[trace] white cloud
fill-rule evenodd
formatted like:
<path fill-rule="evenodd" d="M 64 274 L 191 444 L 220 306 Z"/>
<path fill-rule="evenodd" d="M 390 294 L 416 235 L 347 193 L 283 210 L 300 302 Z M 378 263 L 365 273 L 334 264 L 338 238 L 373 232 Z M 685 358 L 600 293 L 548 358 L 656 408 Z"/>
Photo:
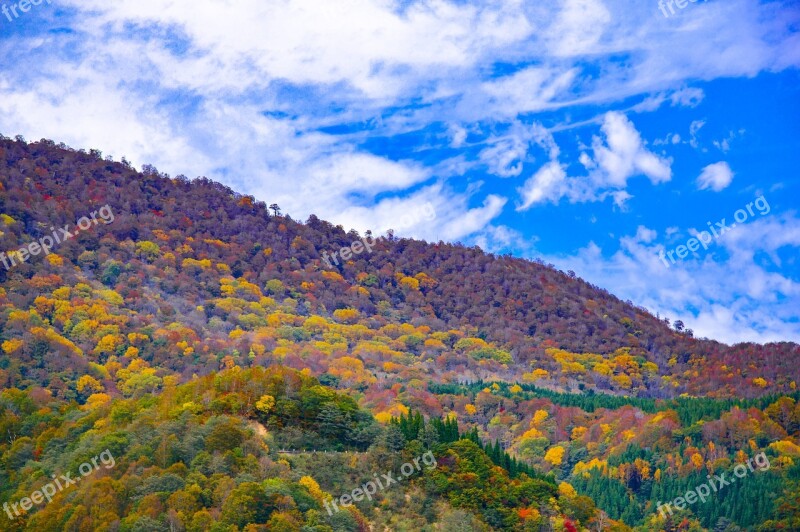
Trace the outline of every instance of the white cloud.
<path fill-rule="evenodd" d="M 457 124 L 451 124 L 449 130 L 452 139 L 450 145 L 451 147 L 455 148 L 459 148 L 464 146 L 466 139 L 468 135 L 468 131 L 463 127 Z"/>
<path fill-rule="evenodd" d="M 733 179 L 734 174 L 727 162 L 722 161 L 717 163 L 711 164 L 704 168 L 697 180 L 698 189 L 703 190 L 709 189 L 718 192 L 729 186 Z"/>
<path fill-rule="evenodd" d="M 648 243 L 652 242 L 657 236 L 657 232 L 656 231 L 641 225 L 637 227 L 636 239 L 641 242 Z"/>
<path fill-rule="evenodd" d="M 359 206 L 348 206 L 344 203 L 331 203 L 325 216 L 321 217 L 348 229 L 352 228 L 361 231 L 371 230 L 377 234 L 383 233 L 388 229 L 394 229 L 397 236 L 421 238 L 430 241 L 455 241 L 478 233 L 489 225 L 501 212 L 507 200 L 499 195 L 488 195 L 481 206 L 475 207 L 469 206 L 474 193 L 456 193 L 437 182 L 404 198 L 392 197 L 383 199 L 374 204 Z"/>
<path fill-rule="evenodd" d="M 617 190 L 619 191 L 614 191 L 609 194 L 613 199 L 614 204 L 620 209 L 624 211 L 627 210 L 627 201 L 634 197 L 625 190 Z"/>
<path fill-rule="evenodd" d="M 706 124 L 705 120 L 694 120 L 690 125 L 690 135 L 691 139 L 690 139 L 689 143 L 692 147 L 696 148 L 700 145 L 697 139 L 697 134 L 702 127 Z"/>
<path fill-rule="evenodd" d="M 796 254 L 800 247 L 800 219 L 793 213 L 763 217 L 755 218 L 720 237 L 719 243 L 728 254 L 723 256 L 710 249 L 696 258 L 688 258 L 667 268 L 659 258 L 659 252 L 664 250 L 664 245 L 656 240 L 650 230 L 639 226 L 636 236 L 621 237 L 619 250 L 609 255 L 593 242 L 570 256 L 544 257 L 562 269 L 573 269 L 583 278 L 606 289 L 623 299 L 629 299 L 655 313 L 684 321 L 697 337 L 708 337 L 732 344 L 740 342 L 800 341 L 800 308 L 796 304 L 800 291 L 800 281 L 775 271 L 780 249 Z M 676 231 L 673 227 L 667 235 Z"/>
<path fill-rule="evenodd" d="M 501 113 L 506 116 L 515 117 L 518 113 L 536 111 L 552 108 L 554 99 L 569 89 L 578 73 L 577 69 L 566 69 L 558 67 L 536 67 L 527 68 L 505 77 L 483 83 L 480 89 L 483 94 L 477 95 L 482 107 L 476 107 L 475 102 L 469 101 L 470 115 L 475 116 L 476 111 L 483 112 L 490 108 L 495 113 Z"/>
<path fill-rule="evenodd" d="M 0 126 L 5 131 L 19 132 L 32 139 L 49 138 L 59 142 L 64 142 L 78 149 L 96 148 L 119 159 L 124 156 L 133 163 L 140 164 L 157 161 L 162 170 L 181 168 L 180 172 L 202 174 L 215 164 L 185 137 L 175 133 L 167 112 L 150 108 L 147 102 L 133 101 L 107 80 L 90 72 L 82 72 L 79 77 L 65 85 L 63 81 L 44 81 L 35 89 L 21 90 L 0 84 Z M 143 113 L 150 113 L 147 121 L 139 119 Z M 87 110 L 87 102 L 91 102 L 91 108 Z"/>
<path fill-rule="evenodd" d="M 45 134 L 81 146 L 86 138 L 102 150 L 135 153 L 173 173 L 187 171 L 177 160 L 198 161 L 212 177 L 223 178 L 235 169 L 256 177 L 265 172 L 237 167 L 226 147 L 210 142 L 209 133 L 219 127 L 205 116 L 186 117 L 197 110 L 165 103 L 180 97 L 198 101 L 200 106 L 226 106 L 230 120 L 250 121 L 253 113 L 275 110 L 297 116 L 290 126 L 299 131 L 313 130 L 317 125 L 380 117 L 374 127 L 416 129 L 438 120 L 512 119 L 521 113 L 570 105 L 615 101 L 634 95 L 655 93 L 677 105 L 692 105 L 703 97 L 701 89 L 683 88 L 687 79 L 749 75 L 761 70 L 787 68 L 798 63 L 790 10 L 762 9 L 755 0 L 740 0 L 696 6 L 692 17 L 666 22 L 654 17 L 651 6 L 584 0 L 572 0 L 551 4 L 480 0 L 468 4 L 438 0 L 402 4 L 387 0 L 350 0 L 328 3 L 311 0 L 268 2 L 245 0 L 232 4 L 201 0 L 178 0 L 165 4 L 151 0 L 63 0 L 72 18 L 55 22 L 75 31 L 27 36 L 14 34 L 5 38 L 6 49 L 37 63 L 35 72 L 21 64 L 5 66 L 0 78 L 4 99 L 28 94 L 31 105 L 58 108 L 70 105 L 62 87 L 72 90 L 88 79 L 97 92 L 92 96 L 138 103 L 137 116 L 124 121 L 131 130 L 153 127 L 144 117 L 159 116 L 159 127 L 171 130 L 169 141 L 145 134 L 135 141 L 120 139 L 121 151 L 102 129 L 116 126 L 119 113 L 97 114 L 90 123 L 49 122 L 44 116 L 27 119 L 14 112 L 0 117 L 1 129 L 35 138 Z M 383 117 L 382 110 L 406 103 L 411 99 L 429 104 L 409 112 Z M 163 142 L 182 145 L 186 157 L 167 157 Z M 498 77 L 491 66 L 498 63 L 520 65 L 520 69 Z M 612 60 L 622 54 L 630 59 L 623 64 Z M 63 90 L 48 94 L 47 83 Z M 512 162 L 507 169 L 515 173 L 519 165 Z M 331 106 L 342 110 L 332 115 Z"/>
<path fill-rule="evenodd" d="M 500 177 L 514 177 L 519 175 L 522 171 L 523 167 L 523 163 L 526 158 L 528 150 L 528 143 L 517 137 L 509 137 L 493 141 L 490 146 L 480 152 L 479 157 L 482 162 L 487 165 L 489 172 Z"/>
<path fill-rule="evenodd" d="M 600 170 L 593 175 L 595 181 L 599 186 L 625 188 L 628 178 L 642 174 L 647 176 L 653 184 L 669 181 L 671 177 L 670 162 L 659 157 L 645 148 L 640 135 L 631 122 L 622 113 L 610 112 L 605 115 L 602 129 L 606 138 L 605 145 L 599 137 L 595 137 L 593 142 L 594 158 Z"/>
<path fill-rule="evenodd" d="M 713 145 L 718 149 L 724 153 L 727 153 L 730 149 L 731 142 L 738 136 L 744 135 L 745 131 L 744 129 L 740 129 L 738 132 L 730 131 L 727 137 L 720 140 L 714 140 Z"/>
<path fill-rule="evenodd" d="M 729 231 L 720 237 L 719 242 L 728 252 L 733 262 L 740 265 L 754 262 L 758 253 L 765 253 L 774 264 L 780 267 L 782 261 L 777 251 L 785 247 L 792 248 L 800 247 L 800 225 L 788 214 L 781 215 L 771 214 L 771 207 L 766 198 L 762 196 L 754 203 L 754 217 L 749 217 L 745 224 L 737 224 L 734 230 Z"/>
<path fill-rule="evenodd" d="M 686 88 L 674 92 L 669 96 L 673 106 L 679 105 L 686 107 L 695 107 L 704 100 L 705 94 L 703 90 L 698 88 Z"/>
<path fill-rule="evenodd" d="M 495 218 L 499 215 L 508 199 L 493 194 L 486 197 L 482 206 L 470 209 L 466 209 L 457 215 L 452 215 L 447 219 L 441 225 L 430 232 L 436 235 L 435 240 L 453 241 L 479 231 L 485 227 Z"/>
<path fill-rule="evenodd" d="M 370 98 L 383 99 L 400 94 L 421 75 L 430 76 L 436 69 L 469 67 L 481 58 L 484 50 L 492 50 L 525 38 L 531 30 L 526 18 L 515 16 L 518 9 L 513 3 L 467 6 L 441 1 L 411 4 L 400 13 L 393 1 L 345 0 L 337 2 L 321 2 L 313 0 L 295 0 L 280 2 L 245 0 L 232 4 L 209 1 L 177 0 L 166 5 L 155 0 L 121 0 L 111 3 L 94 0 L 71 0 L 71 4 L 87 17 L 83 25 L 98 33 L 110 26 L 118 29 L 123 21 L 183 30 L 199 54 L 185 62 L 167 54 L 152 53 L 150 58 L 162 72 L 177 83 L 196 86 L 211 84 L 239 91 L 251 84 L 260 84 L 271 79 L 282 79 L 298 84 L 331 84 L 345 82 Z M 221 65 L 232 68 L 224 77 L 217 74 Z M 194 76 L 205 72 L 205 77 Z"/>
<path fill-rule="evenodd" d="M 699 88 L 684 88 L 670 92 L 661 92 L 648 97 L 641 102 L 633 106 L 631 110 L 637 112 L 648 112 L 657 110 L 664 103 L 669 101 L 672 107 L 680 106 L 687 107 L 695 107 L 700 104 L 705 97 L 704 91 Z"/>
<path fill-rule="evenodd" d="M 489 225 L 483 230 L 471 239 L 473 243 L 488 253 L 493 253 L 506 252 L 509 250 L 528 250 L 532 248 L 535 240 L 526 239 L 522 233 L 504 225 L 497 226 Z"/>
<path fill-rule="evenodd" d="M 517 211 L 523 211 L 528 209 L 535 204 L 549 201 L 555 203 L 566 193 L 566 174 L 562 166 L 556 161 L 551 161 L 543 166 L 529 179 L 525 183 L 518 191 L 522 198 L 522 204 L 517 207 Z"/>
<path fill-rule="evenodd" d="M 604 138 L 593 137 L 592 148 L 594 157 L 582 152 L 579 160 L 590 173 L 585 177 L 567 177 L 564 167 L 556 159 L 543 166 L 519 189 L 523 201 L 517 211 L 525 211 L 535 204 L 549 201 L 555 203 L 562 197 L 566 197 L 572 202 L 601 201 L 608 197 L 612 197 L 616 205 L 621 208 L 625 206 L 626 201 L 632 197 L 625 189 L 630 178 L 639 175 L 647 176 L 653 185 L 672 180 L 671 161 L 661 158 L 646 148 L 639 133 L 629 119 L 619 112 L 607 112 L 604 117 L 601 128 Z M 554 159 L 559 154 L 556 150 Z"/>
<path fill-rule="evenodd" d="M 611 18 L 611 14 L 605 4 L 599 0 L 564 0 L 563 7 L 557 16 L 555 22 L 547 33 L 547 42 L 552 53 L 556 56 L 577 56 L 594 53 L 603 35 L 608 29 Z"/>
<path fill-rule="evenodd" d="M 506 133 L 489 137 L 485 142 L 488 146 L 479 153 L 479 160 L 488 167 L 489 173 L 502 177 L 516 177 L 523 171 L 523 163 L 533 161 L 534 157 L 529 152 L 534 143 L 547 152 L 548 157 L 552 160 L 557 158 L 560 151 L 552 135 L 544 126 L 537 122 L 527 125 L 515 120 Z"/>

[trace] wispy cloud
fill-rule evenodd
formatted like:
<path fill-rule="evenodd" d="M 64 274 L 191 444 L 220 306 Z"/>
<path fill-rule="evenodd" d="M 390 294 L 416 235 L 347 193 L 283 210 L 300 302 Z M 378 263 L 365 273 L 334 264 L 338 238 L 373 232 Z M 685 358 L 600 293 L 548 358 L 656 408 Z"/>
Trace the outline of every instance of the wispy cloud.
<path fill-rule="evenodd" d="M 697 180 L 697 185 L 700 190 L 710 189 L 716 192 L 718 192 L 729 186 L 733 179 L 734 175 L 730 167 L 727 162 L 723 161 L 706 166 Z"/>
<path fill-rule="evenodd" d="M 800 249 L 800 219 L 794 212 L 767 217 L 742 225 L 720 237 L 719 244 L 724 248 L 718 252 L 680 262 L 667 270 L 657 256 L 665 247 L 654 230 L 639 226 L 635 235 L 620 238 L 618 251 L 608 252 L 592 242 L 574 255 L 549 256 L 548 260 L 563 269 L 572 269 L 585 279 L 607 289 L 619 297 L 631 300 L 663 316 L 683 320 L 696 336 L 713 338 L 731 344 L 741 342 L 800 341 L 800 308 L 796 304 L 800 291 L 800 282 L 776 271 L 782 250 L 792 255 Z"/>
<path fill-rule="evenodd" d="M 588 172 L 588 176 L 567 178 L 564 167 L 555 159 L 558 155 L 557 150 L 553 155 L 553 160 L 542 167 L 531 177 L 519 191 L 523 200 L 517 210 L 521 211 L 526 210 L 538 203 L 548 201 L 557 203 L 560 198 L 565 196 L 572 202 L 600 201 L 609 196 L 613 197 L 617 205 L 622 206 L 630 196 L 625 190 L 629 179 L 635 176 L 642 175 L 647 176 L 654 185 L 669 181 L 672 176 L 670 161 L 659 157 L 645 147 L 640 135 L 631 121 L 621 113 L 609 112 L 605 115 L 601 129 L 604 137 L 593 136 L 592 148 L 593 156 L 583 153 L 579 159 Z"/>

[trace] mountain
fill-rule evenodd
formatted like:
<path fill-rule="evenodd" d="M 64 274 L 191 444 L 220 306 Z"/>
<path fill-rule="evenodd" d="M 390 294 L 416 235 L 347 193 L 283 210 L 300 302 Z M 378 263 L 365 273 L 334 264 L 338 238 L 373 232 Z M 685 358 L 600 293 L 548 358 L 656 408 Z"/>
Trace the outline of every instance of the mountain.
<path fill-rule="evenodd" d="M 0 169 L 6 177 L 2 208 L 7 216 L 1 242 L 4 250 L 15 250 L 31 239 L 40 239 L 108 204 L 115 221 L 97 225 L 60 245 L 47 257 L 38 256 L 10 269 L 0 268 L 3 282 L 28 304 L 39 294 L 45 275 L 58 275 L 70 285 L 95 279 L 119 294 L 130 328 L 170 323 L 176 315 L 191 331 L 188 343 L 200 342 L 207 352 L 218 342 L 229 343 L 229 331 L 263 326 L 266 311 L 280 308 L 300 317 L 315 315 L 330 318 L 337 309 L 358 311 L 352 319 L 373 328 L 402 323 L 431 330 L 410 335 L 396 334 L 418 362 L 430 362 L 424 374 L 444 382 L 485 379 L 521 380 L 536 369 L 549 372 L 535 381 L 547 386 L 567 389 L 588 388 L 647 397 L 671 397 L 682 394 L 748 398 L 792 389 L 800 374 L 798 344 L 741 344 L 730 347 L 673 330 L 645 310 L 623 302 L 603 290 L 540 263 L 483 253 L 478 248 L 375 236 L 373 248 L 329 268 L 323 258 L 365 238 L 311 216 L 306 225 L 271 213 L 264 204 L 206 179 L 167 178 L 148 166 L 142 175 L 126 165 L 102 160 L 96 151 L 88 154 L 59 148 L 48 142 L 30 144 L 4 141 Z M 84 354 L 96 348 L 89 338 L 76 342 Z M 206 363 L 194 349 L 192 372 Z M 187 365 L 173 359 L 165 362 L 176 371 Z M 254 312 L 247 303 L 258 303 L 262 308 Z M 53 265 L 53 254 L 66 263 Z M 258 302 L 268 296 L 274 303 Z"/>
<path fill-rule="evenodd" d="M 454 244 L 350 232 L 312 216 L 304 224 L 268 205 L 207 179 L 171 178 L 146 165 L 140 173 L 127 164 L 44 140 L 34 143 L 0 138 L 0 387 L 1 458 L 0 492 L 10 501 L 20 501 L 58 471 L 74 471 L 89 457 L 112 452 L 116 463 L 37 512 L 3 522 L 4 530 L 360 530 L 369 526 L 456 530 L 454 523 L 468 522 L 470 529 L 669 529 L 732 526 L 790 528 L 797 524 L 800 409 L 797 405 L 800 347 L 792 343 L 726 345 L 692 336 L 677 320 L 674 325 L 552 266 Z M 381 505 L 361 503 L 332 515 L 325 513 L 327 494 L 347 493 L 380 470 L 395 470 L 430 451 L 438 463 L 395 491 L 381 491 Z M 656 502 L 673 500 L 706 477 L 764 454 L 771 468 L 757 471 L 713 502 L 659 516 Z"/>

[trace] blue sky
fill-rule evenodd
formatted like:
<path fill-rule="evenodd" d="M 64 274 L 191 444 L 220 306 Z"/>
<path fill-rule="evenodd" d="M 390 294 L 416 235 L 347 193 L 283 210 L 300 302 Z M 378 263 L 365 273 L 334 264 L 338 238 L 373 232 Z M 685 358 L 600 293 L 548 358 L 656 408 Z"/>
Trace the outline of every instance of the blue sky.
<path fill-rule="evenodd" d="M 800 5 L 792 1 L 729 0 L 691 3 L 665 18 L 656 1 L 559 0 L 553 1 L 242 0 L 238 1 L 47 0 L 16 17 L 0 15 L 0 133 L 49 139 L 155 167 L 172 175 L 207 176 L 281 207 L 298 220 L 314 214 L 356 230 L 396 228 L 398 234 L 479 245 L 488 251 L 544 260 L 653 311 L 683 321 L 699 335 L 727 342 L 800 340 L 800 218 L 798 214 L 800 146 Z M 729 226 L 740 208 L 747 218 L 703 248 L 689 241 L 724 218 Z M 685 245 L 682 259 L 671 263 L 658 257 Z"/>

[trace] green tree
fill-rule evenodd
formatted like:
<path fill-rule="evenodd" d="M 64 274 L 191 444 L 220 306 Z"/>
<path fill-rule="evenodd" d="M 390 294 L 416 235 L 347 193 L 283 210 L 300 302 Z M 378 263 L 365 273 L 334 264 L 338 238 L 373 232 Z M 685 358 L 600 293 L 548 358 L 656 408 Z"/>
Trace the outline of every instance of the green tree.
<path fill-rule="evenodd" d="M 244 440 L 244 434 L 239 428 L 236 423 L 230 420 L 223 420 L 215 425 L 207 436 L 205 444 L 206 450 L 211 452 L 218 451 L 224 451 L 231 450 L 241 445 Z"/>
<path fill-rule="evenodd" d="M 406 444 L 406 440 L 399 426 L 393 425 L 394 424 L 387 426 L 384 436 L 383 443 L 385 447 L 391 450 L 396 451 L 402 450 Z"/>

